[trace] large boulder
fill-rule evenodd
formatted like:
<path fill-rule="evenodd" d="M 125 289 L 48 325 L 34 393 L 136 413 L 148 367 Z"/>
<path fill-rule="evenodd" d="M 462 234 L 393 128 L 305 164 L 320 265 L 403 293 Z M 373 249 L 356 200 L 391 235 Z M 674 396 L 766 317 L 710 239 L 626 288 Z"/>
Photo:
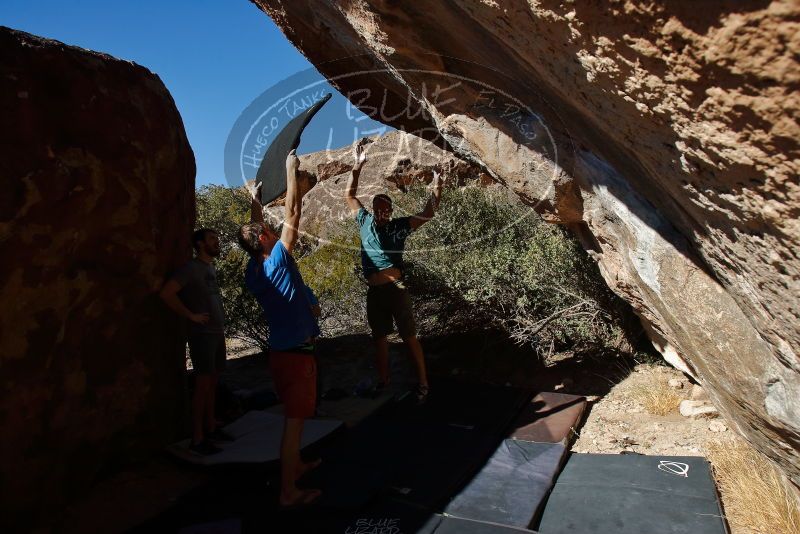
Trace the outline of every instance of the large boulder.
<path fill-rule="evenodd" d="M 184 352 L 179 322 L 159 303 L 156 294 L 166 272 L 190 258 L 190 234 L 194 220 L 194 158 L 175 104 L 159 78 L 143 67 L 105 55 L 0 27 L 0 114 L 3 118 L 0 140 L 2 194 L 0 198 L 0 350 L 0 428 L 4 429 L 0 443 L 0 523 L 30 524 L 38 515 L 52 519 L 67 498 L 93 482 L 101 468 L 122 464 L 134 453 L 161 445 L 178 431 L 184 415 Z"/>
<path fill-rule="evenodd" d="M 618 0 L 609 2 L 483 1 L 471 0 L 398 2 L 381 0 L 313 1 L 254 0 L 280 27 L 289 39 L 355 104 L 375 118 L 432 139 L 440 138 L 461 156 L 479 164 L 553 222 L 570 225 L 596 260 L 609 286 L 633 305 L 664 357 L 699 378 L 720 409 L 753 444 L 776 460 L 798 485 L 800 481 L 800 280 L 800 184 L 800 66 L 800 6 L 796 1 L 712 0 L 701 3 Z"/>
<path fill-rule="evenodd" d="M 365 148 L 367 159 L 359 178 L 358 196 L 364 206 L 371 207 L 372 197 L 380 193 L 394 195 L 409 191 L 410 186 L 430 183 L 435 169 L 441 172 L 449 185 L 494 187 L 495 183 L 481 167 L 458 158 L 432 143 L 414 135 L 401 131 L 393 131 L 382 136 L 370 138 Z M 303 231 L 316 237 L 326 237 L 331 230 L 337 227 L 336 223 L 351 217 L 343 197 L 354 161 L 355 144 L 335 150 L 324 150 L 300 156 L 300 164 L 298 176 L 304 196 L 301 226 Z M 267 207 L 266 213 L 275 223 L 283 220 L 283 195 Z M 396 212 L 397 217 L 406 214 Z"/>

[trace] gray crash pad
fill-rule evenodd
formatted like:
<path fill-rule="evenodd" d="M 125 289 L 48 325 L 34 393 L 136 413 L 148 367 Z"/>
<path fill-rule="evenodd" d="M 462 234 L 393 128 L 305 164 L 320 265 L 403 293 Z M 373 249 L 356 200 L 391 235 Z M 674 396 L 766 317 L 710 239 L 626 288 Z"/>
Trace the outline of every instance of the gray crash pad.
<path fill-rule="evenodd" d="M 202 456 L 191 453 L 188 449 L 189 439 L 170 445 L 166 450 L 182 460 L 201 465 L 210 465 L 244 463 L 264 463 L 276 460 L 280 457 L 280 442 L 283 430 L 284 416 L 263 411 L 251 411 L 223 429 L 236 440 L 232 442 L 218 444 L 223 450 L 217 454 Z M 301 444 L 304 448 L 318 441 L 342 426 L 342 421 L 327 419 L 310 419 L 305 422 Z"/>
<path fill-rule="evenodd" d="M 619 534 L 726 534 L 726 527 L 708 461 L 700 457 L 678 457 L 631 455 L 573 454 L 569 458 L 548 499 L 538 529 L 543 534 L 605 534 L 611 532 Z"/>
<path fill-rule="evenodd" d="M 553 485 L 555 478 L 561 467 L 566 453 L 565 447 L 559 443 L 535 443 L 508 439 L 503 441 L 483 468 L 457 496 L 453 498 L 445 510 L 446 514 L 461 518 L 490 522 L 522 528 L 526 528 L 531 524 Z"/>
<path fill-rule="evenodd" d="M 262 194 L 261 202 L 264 206 L 276 199 L 286 191 L 286 159 L 289 152 L 299 146 L 301 136 L 304 129 L 313 117 L 330 98 L 332 94 L 327 94 L 320 100 L 290 120 L 272 142 L 260 164 L 256 176 L 256 183 L 262 182 Z"/>

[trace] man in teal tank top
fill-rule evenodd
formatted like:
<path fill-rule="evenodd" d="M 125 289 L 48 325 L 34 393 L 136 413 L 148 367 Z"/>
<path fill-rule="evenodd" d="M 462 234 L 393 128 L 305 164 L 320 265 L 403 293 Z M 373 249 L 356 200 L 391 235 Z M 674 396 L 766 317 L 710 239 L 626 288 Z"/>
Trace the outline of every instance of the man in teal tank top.
<path fill-rule="evenodd" d="M 416 334 L 416 327 L 410 298 L 403 280 L 403 253 L 407 237 L 423 224 L 432 219 L 440 201 L 442 185 L 439 173 L 434 171 L 432 194 L 423 211 L 411 217 L 390 218 L 393 210 L 391 198 L 384 194 L 376 195 L 372 201 L 373 213 L 367 211 L 357 197 L 358 179 L 366 158 L 363 142 L 359 142 L 356 147 L 356 161 L 346 187 L 345 198 L 348 207 L 355 216 L 360 230 L 362 267 L 369 287 L 367 297 L 367 317 L 375 345 L 379 378 L 378 390 L 389 384 L 388 345 L 387 337 L 394 329 L 393 321 L 409 351 L 417 372 L 418 382 L 415 392 L 419 403 L 424 402 L 429 391 L 424 355 Z"/>

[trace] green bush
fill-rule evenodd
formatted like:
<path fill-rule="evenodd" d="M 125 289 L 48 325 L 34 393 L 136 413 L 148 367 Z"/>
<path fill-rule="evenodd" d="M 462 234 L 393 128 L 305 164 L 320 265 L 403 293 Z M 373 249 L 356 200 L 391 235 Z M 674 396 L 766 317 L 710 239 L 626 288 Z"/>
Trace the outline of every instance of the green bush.
<path fill-rule="evenodd" d="M 529 345 L 544 356 L 554 352 L 625 348 L 627 319 L 632 316 L 628 306 L 608 290 L 596 266 L 572 236 L 561 227 L 544 223 L 531 208 L 509 200 L 506 191 L 468 187 L 445 190 L 438 216 L 409 237 L 406 250 L 407 273 L 423 333 L 445 334 L 476 328 L 499 328 L 519 343 Z M 348 220 L 328 229 L 329 239 L 319 244 L 305 239 L 296 256 L 303 278 L 319 298 L 322 309 L 321 327 L 326 336 L 366 330 L 366 285 L 360 271 L 359 237 L 354 221 Z M 246 191 L 218 186 L 202 186 L 197 193 L 198 226 L 214 227 L 220 234 L 223 252 L 216 262 L 227 318 L 228 335 L 265 349 L 268 332 L 260 307 L 243 285 L 243 272 L 248 259 L 235 242 L 239 226 L 249 220 L 250 199 Z M 396 215 L 420 212 L 428 195 L 423 187 L 412 187 L 408 194 L 395 194 Z"/>
<path fill-rule="evenodd" d="M 630 311 L 627 306 L 607 288 L 596 265 L 572 236 L 561 227 L 543 222 L 530 207 L 509 201 L 506 191 L 469 187 L 446 190 L 437 217 L 410 237 L 405 249 L 413 288 L 420 298 L 427 301 L 436 300 L 440 317 L 446 317 L 450 328 L 500 327 L 519 343 L 529 345 L 545 356 L 558 351 L 621 347 L 625 340 L 623 325 Z M 427 193 L 420 187 L 397 202 L 410 213 L 419 210 Z M 448 327 L 439 320 L 438 328 Z"/>

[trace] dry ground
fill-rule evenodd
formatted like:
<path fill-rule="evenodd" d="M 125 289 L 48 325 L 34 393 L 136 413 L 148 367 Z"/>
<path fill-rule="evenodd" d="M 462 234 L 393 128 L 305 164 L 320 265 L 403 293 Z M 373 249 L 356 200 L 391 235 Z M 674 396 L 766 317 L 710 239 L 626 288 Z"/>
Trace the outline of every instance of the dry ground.
<path fill-rule="evenodd" d="M 629 374 L 613 386 L 604 397 L 590 397 L 590 408 L 572 448 L 575 453 L 610 453 L 633 452 L 649 455 L 705 456 L 711 461 L 726 516 L 733 534 L 800 534 L 800 504 L 796 491 L 772 465 L 736 435 L 728 423 L 718 416 L 693 419 L 679 415 L 677 402 L 690 396 L 691 386 L 682 373 L 672 368 L 658 365 L 636 365 Z M 681 388 L 669 386 L 669 379 L 680 382 Z M 656 416 L 652 411 L 666 414 Z"/>
<path fill-rule="evenodd" d="M 572 448 L 573 452 L 590 453 L 619 453 L 624 451 L 652 455 L 673 455 L 706 456 L 705 444 L 711 440 L 719 438 L 721 434 L 732 434 L 730 429 L 720 432 L 713 432 L 708 428 L 714 419 L 705 418 L 693 419 L 679 415 L 677 402 L 667 415 L 656 415 L 648 412 L 642 391 L 656 388 L 667 389 L 681 399 L 688 398 L 692 386 L 681 372 L 664 366 L 642 364 L 634 367 L 633 372 L 612 388 L 604 397 L 589 397 L 591 405 L 589 413 Z M 669 379 L 679 380 L 683 387 L 679 389 L 668 386 Z"/>

